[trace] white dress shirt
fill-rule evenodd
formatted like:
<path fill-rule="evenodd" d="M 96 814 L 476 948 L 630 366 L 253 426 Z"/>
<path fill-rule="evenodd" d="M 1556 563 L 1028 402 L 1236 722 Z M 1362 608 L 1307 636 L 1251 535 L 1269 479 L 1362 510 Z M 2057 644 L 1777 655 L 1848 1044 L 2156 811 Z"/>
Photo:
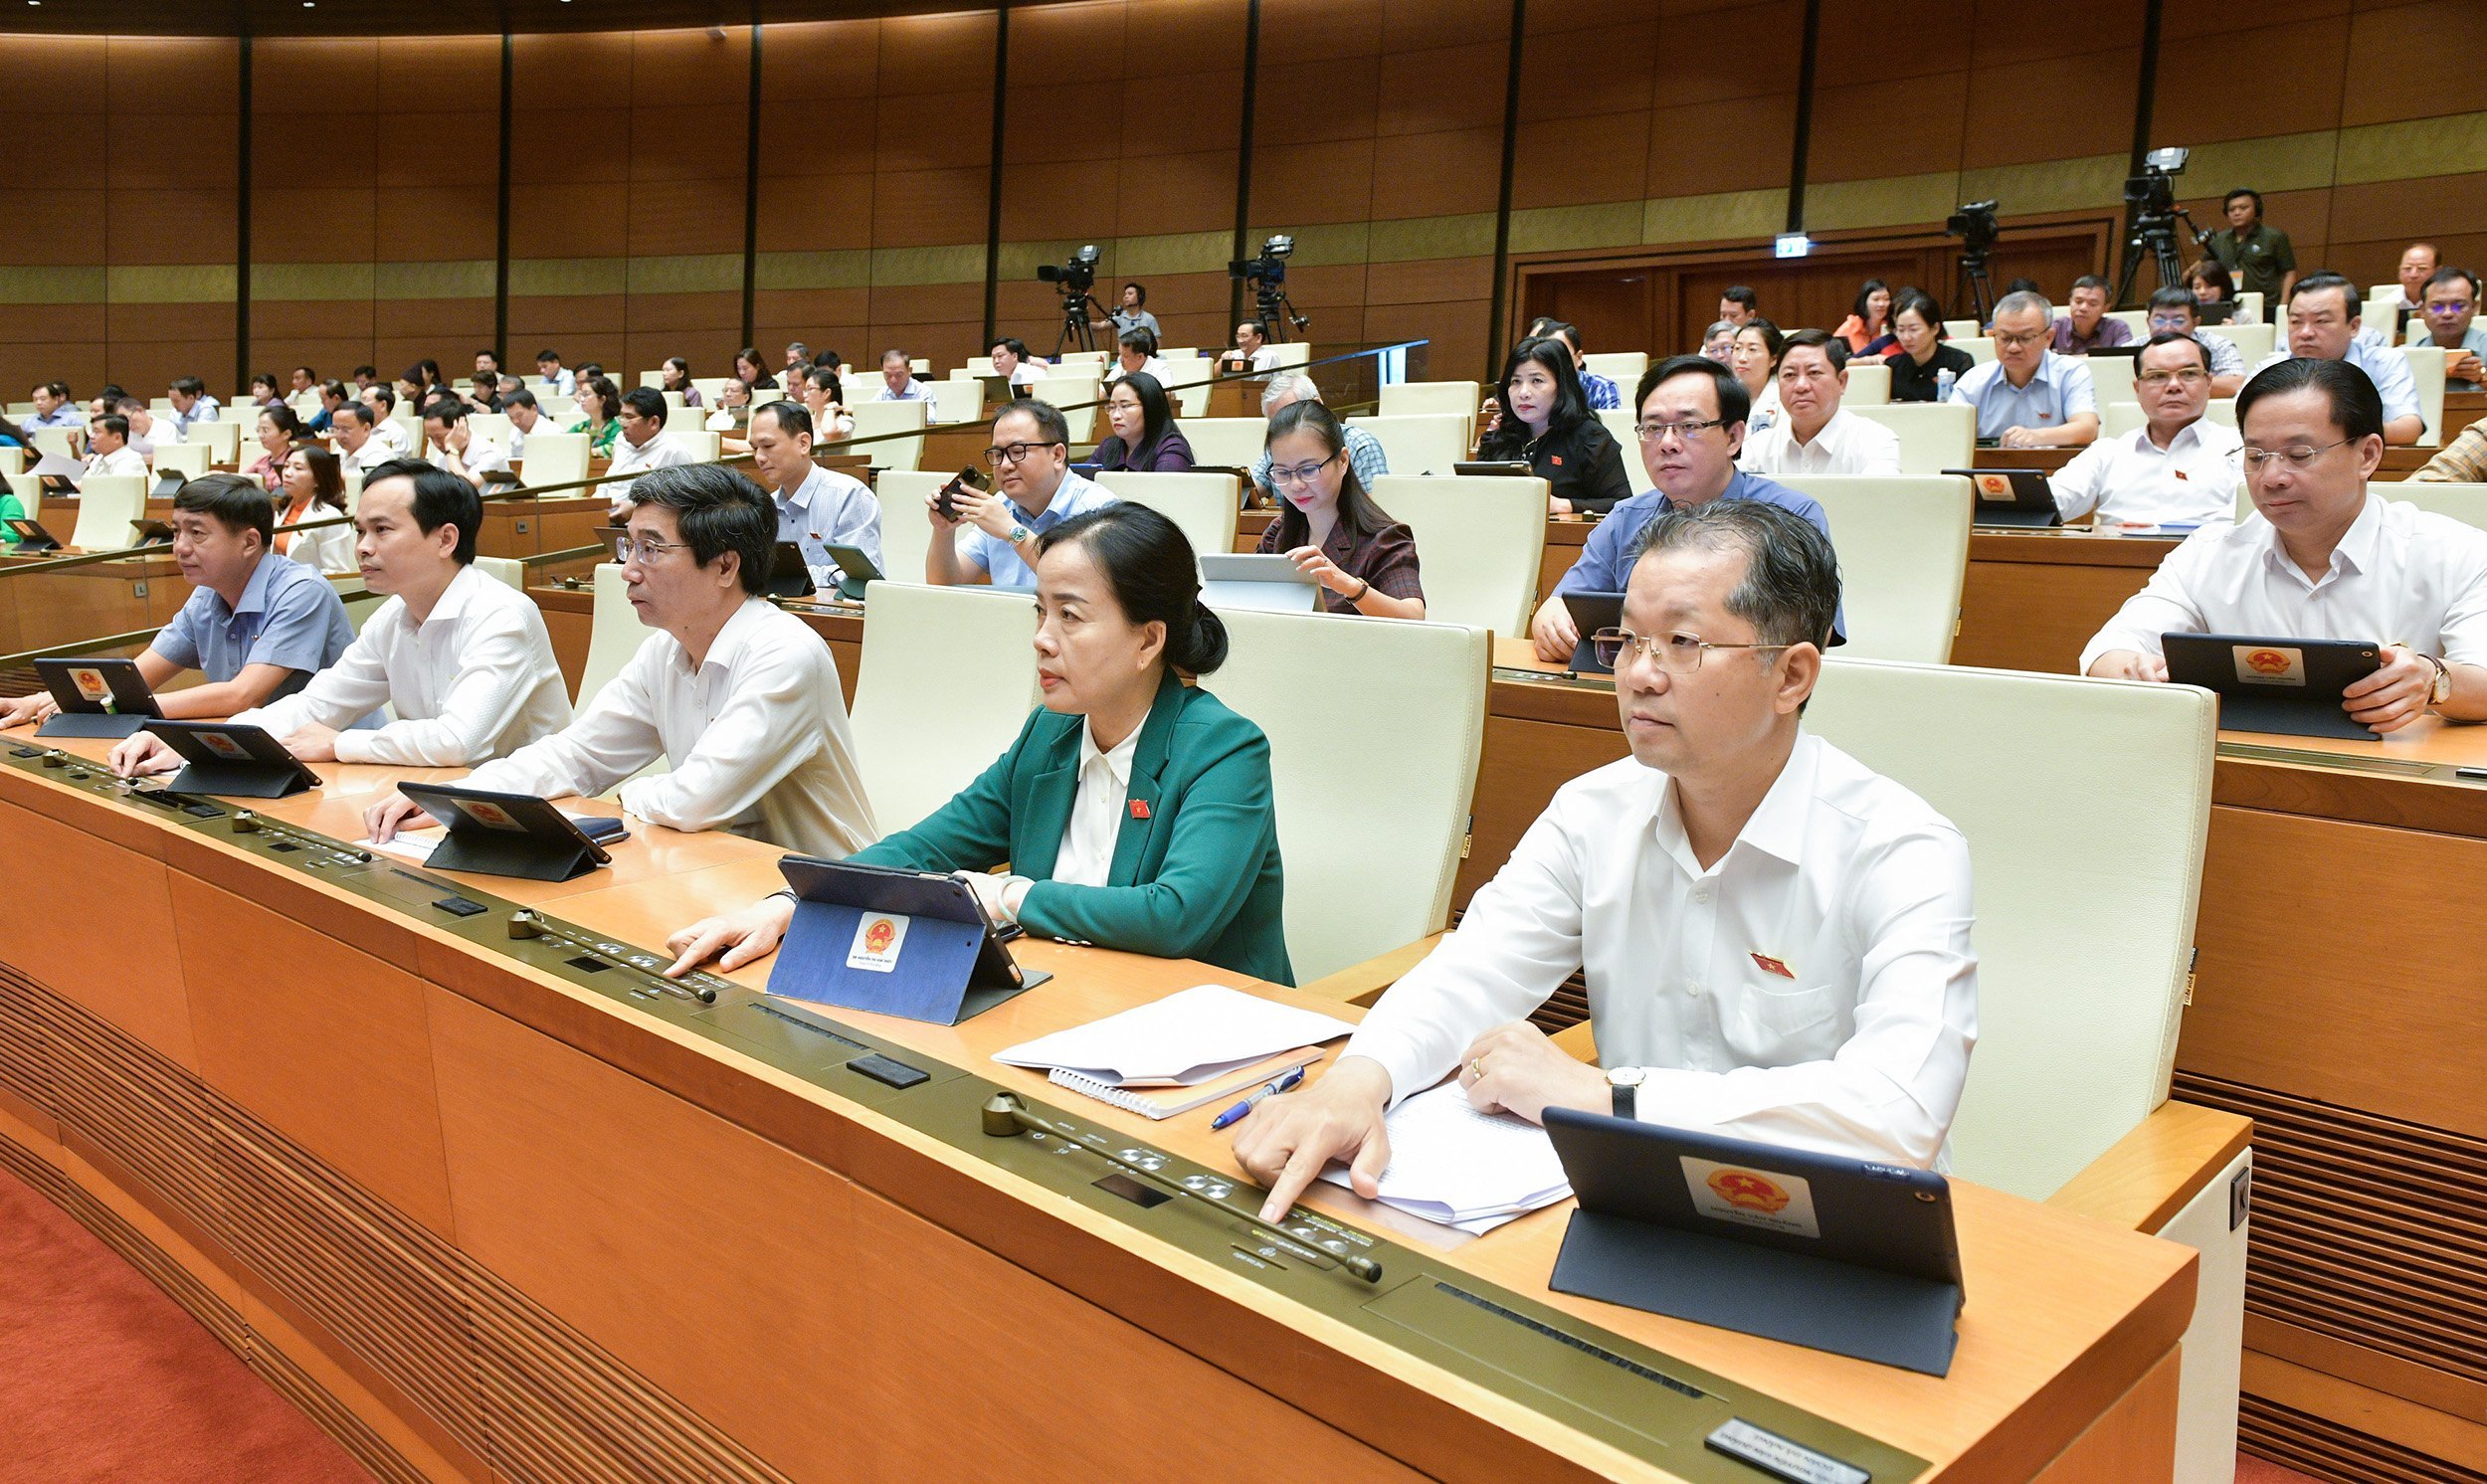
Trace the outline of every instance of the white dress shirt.
<path fill-rule="evenodd" d="M 2152 441 L 2147 425 L 2121 437 L 2099 439 L 2080 452 L 2049 479 L 2061 515 L 2068 520 L 2095 509 L 2102 520 L 2151 525 L 2224 522 L 2234 520 L 2237 488 L 2243 481 L 2240 459 L 2241 437 L 2236 430 L 2203 417 L 2178 431 L 2164 451 Z"/>
<path fill-rule="evenodd" d="M 2016 389 L 2009 383 L 2000 360 L 1978 364 L 1957 379 L 1949 401 L 1971 405 L 1978 413 L 1977 437 L 1986 440 L 2000 439 L 2009 428 L 2018 427 L 2032 431 L 2053 431 L 2067 426 L 2073 416 L 2098 413 L 2093 376 L 2081 357 L 2065 356 L 2048 349 L 2026 384 Z"/>
<path fill-rule="evenodd" d="M 607 499 L 618 521 L 630 499 L 629 490 L 635 479 L 621 476 L 644 474 L 660 468 L 689 464 L 697 462 L 681 444 L 662 430 L 642 445 L 633 445 L 627 437 L 617 435 L 606 481 L 599 485 L 599 494 Z"/>
<path fill-rule="evenodd" d="M 2124 650 L 2160 655 L 2165 633 L 2212 633 L 2253 637 L 2350 640 L 2404 645 L 2455 663 L 2487 664 L 2487 533 L 2408 503 L 2390 501 L 2370 489 L 2363 509 L 2335 549 L 2323 578 L 2311 581 L 2281 547 L 2276 529 L 2257 512 L 2232 525 L 2205 526 L 2169 554 L 2143 591 L 2131 598 L 2085 648 L 2079 662 L 2083 672 L 2103 653 Z"/>
<path fill-rule="evenodd" d="M 471 566 L 461 569 L 422 624 L 414 623 L 401 597 L 384 602 L 335 663 L 317 672 L 300 691 L 234 718 L 282 737 L 309 722 L 334 728 L 338 762 L 433 767 L 472 766 L 508 754 L 569 724 L 572 710 L 539 609 L 522 593 Z M 373 710 L 388 702 L 397 719 L 376 729 L 344 730 Z"/>
<path fill-rule="evenodd" d="M 832 544 L 852 546 L 861 550 L 878 570 L 883 565 L 879 534 L 880 506 L 869 487 L 852 476 L 811 464 L 804 479 L 793 490 L 778 489 L 773 496 L 778 512 L 778 541 L 797 543 L 818 589 L 833 590 L 844 574 L 825 549 Z"/>
<path fill-rule="evenodd" d="M 524 447 L 528 430 L 520 429 L 512 418 L 506 452 L 509 461 L 522 461 L 524 457 Z M 538 424 L 547 432 L 560 431 L 551 427 L 539 408 L 537 414 Z"/>
<path fill-rule="evenodd" d="M 151 453 L 152 447 L 186 443 L 186 429 L 170 412 L 150 413 L 148 428 L 143 433 L 135 427 L 133 419 L 130 440 L 130 447 L 150 446 L 147 451 Z"/>
<path fill-rule="evenodd" d="M 1061 841 L 1051 879 L 1067 885 L 1106 886 L 1128 798 L 1128 781 L 1141 729 L 1138 725 L 1110 751 L 1099 751 L 1088 722 L 1082 724 L 1078 781 L 1072 812 Z"/>
<path fill-rule="evenodd" d="M 874 841 L 877 834 L 858 771 L 837 666 L 827 646 L 800 620 L 753 596 L 725 623 L 695 671 L 682 645 L 669 633 L 655 632 L 568 728 L 475 771 L 472 787 L 546 797 L 596 796 L 621 783 L 620 802 L 631 815 L 681 832 L 720 829 L 797 850 L 839 858 Z M 672 771 L 652 778 L 631 777 L 662 755 Z"/>
<path fill-rule="evenodd" d="M 577 392 L 576 375 L 570 368 L 562 367 L 552 376 L 539 376 L 536 383 L 538 396 L 549 394 L 567 397 L 575 396 Z"/>
<path fill-rule="evenodd" d="M 378 435 L 376 428 L 359 450 L 346 451 L 339 445 L 340 460 L 345 469 L 359 471 L 367 475 L 373 469 L 402 456 Z"/>
<path fill-rule="evenodd" d="M 1920 799 L 1810 733 L 1801 732 L 1787 765 L 1727 852 L 1704 871 L 1688 845 L 1670 778 L 1627 757 L 1565 784 L 1491 882 L 1477 892 L 1456 930 L 1380 1000 L 1345 1049 L 1388 1068 L 1394 1101 L 1429 1087 L 1450 1070 L 1476 1034 L 1526 1017 L 1582 967 L 1602 1064 L 1647 1068 L 1635 1109 L 1645 1122 L 1940 1168 L 1977 1031 L 1970 850 L 1959 832 Z"/>
<path fill-rule="evenodd" d="M 125 445 L 109 454 L 89 454 L 81 479 L 96 475 L 117 476 L 127 475 L 147 479 L 149 471 L 145 458 L 134 449 Z"/>
<path fill-rule="evenodd" d="M 1167 374 L 1166 364 L 1162 358 L 1151 356 L 1145 358 L 1142 366 L 1138 370 L 1158 380 L 1163 385 Z M 1102 379 L 1102 384 L 1109 385 L 1127 374 L 1118 359 L 1109 365 Z"/>
<path fill-rule="evenodd" d="M 2341 359 L 2367 373 L 2380 395 L 2386 423 L 2405 417 L 2423 417 L 2409 360 L 2398 348 L 2371 342 L 2362 336 L 2353 338 Z M 2256 373 L 2293 357 L 2284 340 L 2280 348 L 2253 368 Z"/>
<path fill-rule="evenodd" d="M 1814 474 L 1901 477 L 1900 439 L 1892 430 L 1841 409 L 1821 426 L 1811 443 L 1798 442 L 1792 419 L 1783 413 L 1772 425 L 1746 440 L 1738 463 L 1746 472 L 1763 475 Z"/>
<path fill-rule="evenodd" d="M 495 442 L 478 437 L 471 437 L 468 449 L 459 459 L 471 481 L 480 484 L 482 474 L 491 471 L 507 472 L 510 468 L 510 456 Z M 447 451 L 443 450 L 442 457 L 433 461 L 437 466 L 447 468 Z"/>
<path fill-rule="evenodd" d="M 391 451 L 390 458 L 414 457 L 414 444 L 403 426 L 393 417 L 380 419 L 373 431 L 372 438 L 385 445 Z"/>

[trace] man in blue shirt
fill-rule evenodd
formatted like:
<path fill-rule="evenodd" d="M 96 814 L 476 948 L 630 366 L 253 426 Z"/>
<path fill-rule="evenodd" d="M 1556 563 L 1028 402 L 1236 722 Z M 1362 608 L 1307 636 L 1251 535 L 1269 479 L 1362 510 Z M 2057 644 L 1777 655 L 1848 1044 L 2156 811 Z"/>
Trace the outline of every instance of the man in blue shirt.
<path fill-rule="evenodd" d="M 1542 316 L 1531 326 L 1530 335 L 1561 339 L 1569 349 L 1589 406 L 1593 411 L 1616 410 L 1623 406 L 1620 390 L 1614 380 L 1587 368 L 1582 333 L 1574 324 Z"/>
<path fill-rule="evenodd" d="M 21 426 L 30 429 L 84 429 L 87 417 L 76 406 L 69 387 L 65 382 L 38 383 L 32 388 L 33 415 L 21 421 Z"/>
<path fill-rule="evenodd" d="M 167 718 L 218 718 L 249 710 L 299 687 L 316 671 L 336 661 L 355 637 L 333 585 L 313 570 L 270 549 L 276 515 L 269 492 L 242 474 L 218 473 L 191 479 L 173 497 L 174 558 L 195 591 L 135 661 Z M 57 709 L 48 694 L 23 698 L 0 715 L 0 727 L 42 720 Z M 185 669 L 201 669 L 207 683 L 168 692 L 162 688 Z"/>
<path fill-rule="evenodd" d="M 1817 500 L 1768 479 L 1745 473 L 1736 466 L 1750 409 L 1750 395 L 1729 369 L 1701 355 L 1674 356 L 1645 372 L 1636 390 L 1638 446 L 1653 488 L 1618 503 L 1593 532 L 1581 556 L 1533 617 L 1531 630 L 1538 657 L 1549 662 L 1567 662 L 1582 639 L 1561 599 L 1564 593 L 1622 593 L 1630 568 L 1630 553 L 1638 531 L 1665 510 L 1723 499 L 1754 499 L 1788 508 L 1830 537 L 1825 515 Z M 1833 644 L 1844 640 L 1844 613 L 1834 619 Z"/>
<path fill-rule="evenodd" d="M 2081 359 L 2056 353 L 2050 347 L 2054 321 L 2052 304 L 2041 294 L 2024 290 L 2007 294 L 1996 307 L 1992 331 L 1996 360 L 1972 368 L 1958 379 L 1949 400 L 1975 407 L 1978 417 L 1977 438 L 2009 448 L 2069 448 L 2086 446 L 2096 439 L 2100 422 L 2091 372 Z"/>
<path fill-rule="evenodd" d="M 2289 293 L 2286 310 L 2286 343 L 2253 368 L 2256 373 L 2292 357 L 2342 360 L 2361 369 L 2375 385 L 2385 408 L 2384 438 L 2387 445 L 2413 445 L 2425 432 L 2423 413 L 2409 361 L 2397 348 L 2377 345 L 2362 336 L 2361 299 L 2356 285 L 2338 273 L 2319 272 L 2296 280 Z"/>
<path fill-rule="evenodd" d="M 1033 590 L 1037 581 L 1033 566 L 1039 535 L 1074 515 L 1115 501 L 1116 496 L 1069 468 L 1067 424 L 1059 411 L 1044 401 L 1025 399 L 1011 403 L 995 420 L 986 460 L 994 471 L 996 488 L 990 494 L 962 485 L 953 496 L 954 517 L 944 517 L 937 494 L 927 497 L 928 514 L 934 533 L 926 558 L 926 581 L 936 585 L 984 584 Z M 964 541 L 958 538 L 962 527 L 971 527 Z"/>
<path fill-rule="evenodd" d="M 174 408 L 174 421 L 186 440 L 188 429 L 195 423 L 219 421 L 220 403 L 206 392 L 204 382 L 196 376 L 184 376 L 170 383 L 169 396 Z"/>

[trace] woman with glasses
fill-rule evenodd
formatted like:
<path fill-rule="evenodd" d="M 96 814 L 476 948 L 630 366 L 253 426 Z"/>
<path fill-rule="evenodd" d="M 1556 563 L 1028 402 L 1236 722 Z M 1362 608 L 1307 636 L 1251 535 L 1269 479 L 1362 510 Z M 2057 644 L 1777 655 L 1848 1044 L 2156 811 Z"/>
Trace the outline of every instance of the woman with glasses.
<path fill-rule="evenodd" d="M 1777 385 L 1777 371 L 1785 344 L 1784 335 L 1772 321 L 1756 316 L 1738 327 L 1727 365 L 1747 391 L 1752 403 L 1747 429 L 1748 437 L 1771 426 L 1783 416 Z"/>
<path fill-rule="evenodd" d="M 991 918 L 1042 936 L 1165 958 L 1193 959 L 1280 984 L 1292 982 L 1282 923 L 1283 886 L 1266 737 L 1203 686 L 1184 683 L 1217 671 L 1229 649 L 1223 622 L 1200 602 L 1194 549 L 1171 519 L 1144 506 L 1119 502 L 1061 522 L 1038 541 L 1036 665 L 1043 700 L 1008 751 L 947 805 L 922 822 L 849 857 L 857 863 L 956 874 L 974 890 Z M 668 940 L 679 973 L 712 956 L 728 972 L 773 950 L 795 913 L 792 897 L 781 893 L 742 911 L 695 922 Z"/>
<path fill-rule="evenodd" d="M 1106 413 L 1112 430 L 1085 462 L 1103 470 L 1157 472 L 1190 471 L 1196 464 L 1194 453 L 1175 421 L 1170 401 L 1157 377 L 1146 372 L 1132 372 L 1114 382 L 1106 398 Z"/>
<path fill-rule="evenodd" d="M 1502 417 L 1480 443 L 1479 460 L 1524 462 L 1549 484 L 1549 510 L 1551 514 L 1604 513 L 1632 493 L 1618 444 L 1588 405 L 1569 347 L 1558 338 L 1526 339 L 1513 348 L 1496 391 Z"/>
<path fill-rule="evenodd" d="M 1891 372 L 1890 400 L 1894 402 L 1935 402 L 1942 398 L 1941 375 L 1948 370 L 1955 383 L 1977 364 L 1968 351 L 1945 344 L 1941 310 L 1931 296 L 1919 290 L 1907 290 L 1896 300 L 1892 315 L 1892 328 L 1897 347 L 1884 359 Z"/>
<path fill-rule="evenodd" d="M 341 521 L 345 514 L 341 466 L 334 453 L 308 442 L 290 450 L 284 460 L 277 522 L 280 527 L 317 520 L 337 519 L 342 523 L 295 532 L 278 531 L 272 542 L 274 550 L 317 571 L 330 574 L 352 574 L 358 571 L 355 528 Z"/>
<path fill-rule="evenodd" d="M 611 458 L 619 429 L 620 391 L 608 377 L 598 375 L 581 379 L 577 384 L 578 401 L 585 418 L 570 427 L 569 432 L 590 434 L 590 456 Z"/>
<path fill-rule="evenodd" d="M 1281 514 L 1265 528 L 1256 549 L 1261 554 L 1284 554 L 1321 586 L 1327 612 L 1416 620 L 1424 619 L 1426 608 L 1413 534 L 1376 505 L 1353 470 L 1342 427 L 1324 404 L 1296 401 L 1270 416 L 1265 444 L 1271 481 L 1282 499 Z"/>

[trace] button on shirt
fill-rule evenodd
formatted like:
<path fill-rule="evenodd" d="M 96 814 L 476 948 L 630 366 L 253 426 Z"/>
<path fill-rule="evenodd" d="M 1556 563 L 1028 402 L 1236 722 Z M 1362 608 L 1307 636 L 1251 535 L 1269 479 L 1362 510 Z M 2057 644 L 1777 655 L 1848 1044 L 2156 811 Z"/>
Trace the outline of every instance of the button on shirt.
<path fill-rule="evenodd" d="M 836 664 L 828 649 L 801 620 L 754 596 L 727 621 L 695 670 L 683 647 L 669 633 L 655 632 L 569 727 L 477 770 L 467 781 L 471 787 L 550 798 L 599 795 L 621 783 L 620 802 L 631 815 L 677 831 L 723 830 L 791 849 L 840 858 L 873 841 L 877 834 L 859 774 Z M 653 778 L 631 778 L 662 755 L 672 771 Z"/>
<path fill-rule="evenodd" d="M 619 476 L 644 474 L 660 468 L 689 464 L 695 462 L 690 453 L 667 433 L 660 431 L 644 444 L 634 445 L 626 438 L 616 438 L 606 482 L 599 485 L 599 492 L 617 514 L 630 500 L 629 490 L 635 478 Z"/>
<path fill-rule="evenodd" d="M 358 450 L 346 451 L 339 447 L 341 463 L 346 470 L 357 470 L 366 474 L 383 464 L 403 457 L 377 434 L 376 429 Z"/>
<path fill-rule="evenodd" d="M 333 586 L 322 575 L 288 558 L 271 553 L 261 557 L 236 604 L 229 606 L 212 587 L 199 586 L 149 646 L 160 657 L 182 668 L 199 668 L 211 683 L 232 680 L 249 664 L 268 664 L 308 673 L 330 666 L 355 640 L 351 624 Z"/>
<path fill-rule="evenodd" d="M 2365 506 L 2339 543 L 2321 580 L 2310 580 L 2280 546 L 2276 529 L 2257 512 L 2234 524 L 2206 527 L 2184 541 L 2084 649 L 2079 665 L 2084 672 L 2103 653 L 2124 650 L 2161 655 L 2163 633 L 2213 633 L 2256 637 L 2351 640 L 2406 646 L 2455 663 L 2487 664 L 2487 532 L 2370 491 Z"/>
<path fill-rule="evenodd" d="M 1792 420 L 1784 419 L 1750 438 L 1744 445 L 1739 464 L 1748 472 L 1767 475 L 1821 474 L 1898 477 L 1902 474 L 1899 437 L 1890 429 L 1841 409 L 1822 425 L 1811 443 L 1799 443 Z"/>
<path fill-rule="evenodd" d="M 1116 502 L 1114 494 L 1073 470 L 1066 469 L 1044 513 L 1033 516 L 1007 495 L 1004 500 L 1016 522 L 1038 536 L 1074 515 Z M 971 527 L 959 555 L 985 571 L 995 587 L 1035 588 L 1037 579 L 1032 565 L 1009 540 L 978 527 Z M 1037 543 L 1032 539 L 1025 545 L 1025 557 L 1034 557 Z"/>
<path fill-rule="evenodd" d="M 1056 883 L 1097 887 L 1107 885 L 1116 844 L 1127 810 L 1128 784 L 1141 727 L 1135 726 L 1129 735 L 1109 751 L 1099 751 L 1088 723 L 1082 723 L 1078 782 L 1072 811 L 1050 878 Z"/>
<path fill-rule="evenodd" d="M 1653 488 L 1620 502 L 1599 524 L 1586 543 L 1581 557 L 1557 584 L 1556 593 L 1623 592 L 1629 570 L 1628 554 L 1641 529 L 1673 505 L 1662 492 Z M 1740 469 L 1733 473 L 1719 499 L 1755 499 L 1783 507 L 1814 525 L 1828 541 L 1831 537 L 1824 511 L 1813 497 Z M 1834 643 L 1845 639 L 1843 600 L 1834 622 Z"/>
<path fill-rule="evenodd" d="M 2134 524 L 2203 524 L 2233 520 L 2237 490 L 2243 479 L 2240 458 L 2241 437 L 2236 430 L 2203 417 L 2178 431 L 2164 450 L 2152 441 L 2147 426 L 2124 435 L 2097 440 L 2070 460 L 2049 481 L 2058 508 L 2068 521 L 2095 509 L 2101 519 Z"/>
<path fill-rule="evenodd" d="M 2398 349 L 2378 345 L 2353 337 L 2341 359 L 2365 372 L 2378 390 L 2386 423 L 2404 417 L 2422 417 L 2414 377 L 2407 358 Z M 2284 345 L 2253 368 L 2256 373 L 2294 357 Z"/>
<path fill-rule="evenodd" d="M 778 541 L 798 544 L 817 588 L 832 589 L 844 574 L 826 548 L 833 543 L 861 549 L 878 570 L 883 563 L 879 535 L 880 506 L 869 488 L 858 479 L 811 464 L 803 480 L 791 490 L 781 489 L 773 495 L 778 513 Z"/>
<path fill-rule="evenodd" d="M 2012 427 L 2046 432 L 2064 427 L 2072 416 L 2098 413 L 2091 373 L 2079 359 L 2049 351 L 2044 353 L 2026 385 L 2015 389 L 2006 378 L 2003 363 L 1992 361 L 1977 365 L 1958 379 L 1949 401 L 1976 406 L 1978 413 L 1978 438 L 1999 439 Z"/>
<path fill-rule="evenodd" d="M 1531 1015 L 1576 968 L 1584 970 L 1601 1063 L 1648 1069 L 1635 1101 L 1640 1120 L 1939 1169 L 1977 1031 L 1971 859 L 1961 833 L 1920 799 L 1817 738 L 1801 732 L 1785 768 L 1727 852 L 1704 870 L 1688 845 L 1670 778 L 1627 758 L 1567 783 L 1442 944 L 1381 999 L 1345 1048 L 1388 1069 L 1395 1099 L 1423 1090 L 1449 1072 L 1476 1034 Z"/>
<path fill-rule="evenodd" d="M 514 751 L 569 724 L 573 710 L 539 611 L 530 598 L 469 565 L 458 571 L 424 622 L 416 624 L 401 597 L 384 602 L 340 658 L 291 695 L 234 718 L 284 737 L 307 723 L 338 729 L 335 747 L 338 762 L 435 767 L 472 766 Z M 387 703 L 397 719 L 376 729 L 342 730 Z"/>

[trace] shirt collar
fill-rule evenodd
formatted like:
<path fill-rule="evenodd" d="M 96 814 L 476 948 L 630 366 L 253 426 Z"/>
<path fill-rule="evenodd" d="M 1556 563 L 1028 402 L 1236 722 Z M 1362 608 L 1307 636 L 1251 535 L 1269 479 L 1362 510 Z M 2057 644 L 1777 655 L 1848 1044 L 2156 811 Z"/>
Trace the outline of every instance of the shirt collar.
<path fill-rule="evenodd" d="M 730 668 L 740 649 L 747 645 L 766 616 L 777 610 L 763 598 L 752 594 L 743 603 L 721 628 L 708 649 L 700 668 L 716 665 Z M 685 671 L 695 672 L 686 649 L 681 652 L 678 662 Z"/>
<path fill-rule="evenodd" d="M 272 550 L 263 554 L 246 583 L 240 600 L 230 611 L 236 616 L 247 613 L 266 612 L 270 590 L 277 578 L 275 565 L 280 562 L 289 562 L 290 558 L 280 556 Z"/>
<path fill-rule="evenodd" d="M 1013 497 L 1005 496 L 1006 503 L 1022 523 L 1033 530 L 1040 530 L 1084 509 L 1083 499 L 1087 493 L 1102 488 L 1067 466 L 1043 514 L 1032 514 Z"/>
<path fill-rule="evenodd" d="M 2363 574 L 2375 571 L 2382 532 L 2384 500 L 2370 489 L 2366 494 L 2360 513 L 2334 550 L 2332 564 L 2336 572 L 2345 566 L 2350 571 Z"/>
<path fill-rule="evenodd" d="M 418 629 L 437 621 L 454 620 L 463 616 L 476 601 L 480 583 L 493 581 L 469 563 L 462 567 L 446 587 L 422 625 L 413 624 L 410 613 L 401 608 L 401 614 L 409 630 Z"/>
<path fill-rule="evenodd" d="M 1793 865 L 1802 865 L 1807 824 L 1817 770 L 1819 742 L 1801 727 L 1788 761 L 1720 863 L 1747 845 Z M 1667 778 L 1650 825 L 1655 839 L 1691 877 L 1704 874 L 1693 855 L 1683 828 L 1674 779 Z"/>
<path fill-rule="evenodd" d="M 824 470 L 816 464 L 807 463 L 808 472 L 792 486 L 780 490 L 781 497 L 796 508 L 808 510 L 816 489 L 823 481 Z"/>
<path fill-rule="evenodd" d="M 1100 750 L 1096 744 L 1090 723 L 1082 719 L 1079 770 L 1083 777 L 1091 764 L 1102 758 L 1116 786 L 1127 791 L 1133 762 L 1142 732 L 1147 724 L 1145 716 L 1140 726 L 1135 726 L 1123 740 L 1110 750 Z"/>

